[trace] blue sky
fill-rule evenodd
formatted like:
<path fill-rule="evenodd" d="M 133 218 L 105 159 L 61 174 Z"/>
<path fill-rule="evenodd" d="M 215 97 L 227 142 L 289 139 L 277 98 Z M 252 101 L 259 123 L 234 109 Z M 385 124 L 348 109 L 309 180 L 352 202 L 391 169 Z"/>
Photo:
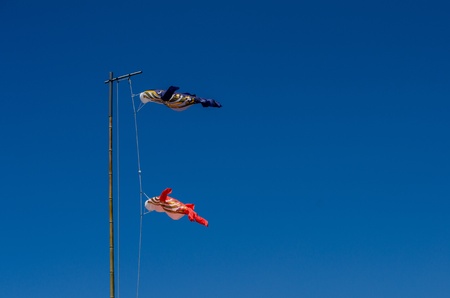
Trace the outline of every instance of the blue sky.
<path fill-rule="evenodd" d="M 444 1 L 263 1 L 188 1 L 79 1 L 70 3 L 5 0 L 0 11 L 2 43 L 0 81 L 1 188 L 0 231 L 0 286 L 2 297 L 107 297 L 109 293 L 108 164 L 108 89 L 104 82 L 112 70 L 116 76 L 140 70 L 144 73 L 133 78 L 133 93 L 153 88 L 164 89 L 171 85 L 222 102 L 222 109 L 205 109 L 197 105 L 179 114 L 159 105 L 146 105 L 138 114 L 143 190 L 151 196 L 171 186 L 175 199 L 195 203 L 198 213 L 210 221 L 209 229 L 184 219 L 173 221 L 164 214 L 146 214 L 143 219 L 140 297 L 448 297 L 450 293 L 450 236 L 449 232 L 450 162 L 449 119 L 450 43 L 448 36 L 450 6 Z M 140 204 L 133 116 L 128 84 L 124 81 L 115 86 L 117 130 L 115 146 L 116 177 L 115 188 L 116 223 L 120 209 L 120 239 L 116 289 L 119 297 L 136 297 Z"/>

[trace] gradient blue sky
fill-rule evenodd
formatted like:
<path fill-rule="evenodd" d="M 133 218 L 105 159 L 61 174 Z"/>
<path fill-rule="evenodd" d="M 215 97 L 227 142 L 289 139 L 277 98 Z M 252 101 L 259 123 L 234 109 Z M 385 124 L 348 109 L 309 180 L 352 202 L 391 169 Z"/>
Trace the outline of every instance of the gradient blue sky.
<path fill-rule="evenodd" d="M 196 106 L 180 114 L 158 105 L 148 105 L 138 114 L 144 192 L 156 196 L 163 188 L 172 187 L 174 198 L 195 203 L 198 213 L 210 221 L 209 229 L 184 219 L 173 221 L 163 214 L 144 215 L 140 297 L 435 297 L 450 296 L 450 162 L 449 119 L 450 107 L 450 5 L 445 1 L 157 1 L 3 1 L 0 10 L 1 53 L 0 90 L 0 180 L 0 297 L 109 297 L 108 162 L 108 89 L 104 82 L 112 70 L 117 76 L 142 69 L 143 73 L 133 79 L 133 92 L 176 85 L 185 91 L 216 99 L 223 104 L 223 109 L 206 109 Z M 132 110 L 127 82 L 120 82 L 119 91 L 120 178 L 120 230 L 120 297 L 136 297 L 139 222 L 139 193 Z"/>

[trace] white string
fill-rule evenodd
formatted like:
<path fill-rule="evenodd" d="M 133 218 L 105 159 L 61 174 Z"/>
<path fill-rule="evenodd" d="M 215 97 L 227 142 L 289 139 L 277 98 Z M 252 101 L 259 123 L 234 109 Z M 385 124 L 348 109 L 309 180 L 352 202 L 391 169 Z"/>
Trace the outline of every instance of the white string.
<path fill-rule="evenodd" d="M 143 206 L 144 202 L 143 202 L 142 179 L 142 174 L 140 162 L 140 155 L 139 144 L 138 131 L 137 116 L 137 112 L 134 100 L 134 95 L 132 89 L 132 85 L 131 80 L 132 79 L 128 78 L 130 89 L 132 103 L 134 115 L 135 130 L 136 140 L 137 160 L 138 166 L 139 190 L 139 194 L 140 216 L 139 238 L 138 259 L 137 285 L 136 292 L 136 298 L 139 297 L 140 277 L 141 251 L 142 245 L 143 213 Z"/>
<path fill-rule="evenodd" d="M 119 114 L 120 116 L 119 109 L 119 81 L 117 81 L 117 85 L 116 108 L 116 128 L 117 126 L 116 133 L 116 147 L 117 153 L 116 155 L 117 161 L 117 215 L 118 219 L 117 224 L 117 255 L 118 253 L 117 260 L 117 288 L 118 298 L 120 298 L 120 137 Z"/>

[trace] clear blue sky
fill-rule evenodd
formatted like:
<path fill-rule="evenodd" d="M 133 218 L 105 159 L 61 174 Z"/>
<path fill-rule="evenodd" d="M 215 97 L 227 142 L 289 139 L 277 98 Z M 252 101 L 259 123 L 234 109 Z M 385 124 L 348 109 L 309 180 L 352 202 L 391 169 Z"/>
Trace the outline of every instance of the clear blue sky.
<path fill-rule="evenodd" d="M 108 89 L 104 82 L 112 70 L 117 76 L 140 70 L 144 73 L 132 79 L 134 92 L 177 85 L 183 90 L 222 102 L 221 110 L 195 106 L 179 114 L 159 105 L 148 105 L 138 114 L 144 192 L 154 196 L 167 187 L 173 187 L 173 196 L 182 201 L 195 203 L 197 212 L 211 222 L 208 229 L 185 218 L 175 222 L 164 214 L 144 215 L 140 297 L 325 297 L 450 297 L 450 154 L 449 128 L 450 124 L 450 5 L 445 1 L 158 1 L 3 1 L 0 10 L 1 37 L 0 74 L 0 179 L 0 296 L 17 298 L 40 297 L 109 297 L 108 162 Z M 127 81 L 119 84 L 120 185 L 120 232 L 120 297 L 135 297 L 140 206 L 132 109 Z"/>

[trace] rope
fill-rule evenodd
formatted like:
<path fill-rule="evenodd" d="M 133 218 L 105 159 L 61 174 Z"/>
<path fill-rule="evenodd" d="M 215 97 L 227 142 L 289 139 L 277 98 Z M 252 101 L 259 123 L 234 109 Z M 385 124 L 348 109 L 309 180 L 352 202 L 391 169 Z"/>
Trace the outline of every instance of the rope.
<path fill-rule="evenodd" d="M 134 116 L 135 131 L 136 139 L 137 160 L 138 166 L 139 192 L 140 217 L 139 230 L 139 237 L 138 260 L 137 284 L 136 291 L 136 298 L 139 298 L 140 278 L 141 251 L 142 249 L 142 240 L 143 218 L 143 204 L 144 204 L 143 200 L 142 179 L 142 174 L 140 161 L 139 139 L 138 135 L 137 112 L 134 99 L 134 95 L 133 93 L 131 80 L 129 77 L 128 79 L 130 90 Z"/>
<path fill-rule="evenodd" d="M 119 113 L 119 81 L 117 81 L 117 85 L 116 108 L 116 127 L 119 129 L 116 129 L 116 143 L 117 153 L 116 155 L 117 161 L 117 215 L 118 219 L 117 224 L 117 255 L 118 253 L 117 262 L 117 288 L 118 298 L 120 298 L 120 146 Z"/>

